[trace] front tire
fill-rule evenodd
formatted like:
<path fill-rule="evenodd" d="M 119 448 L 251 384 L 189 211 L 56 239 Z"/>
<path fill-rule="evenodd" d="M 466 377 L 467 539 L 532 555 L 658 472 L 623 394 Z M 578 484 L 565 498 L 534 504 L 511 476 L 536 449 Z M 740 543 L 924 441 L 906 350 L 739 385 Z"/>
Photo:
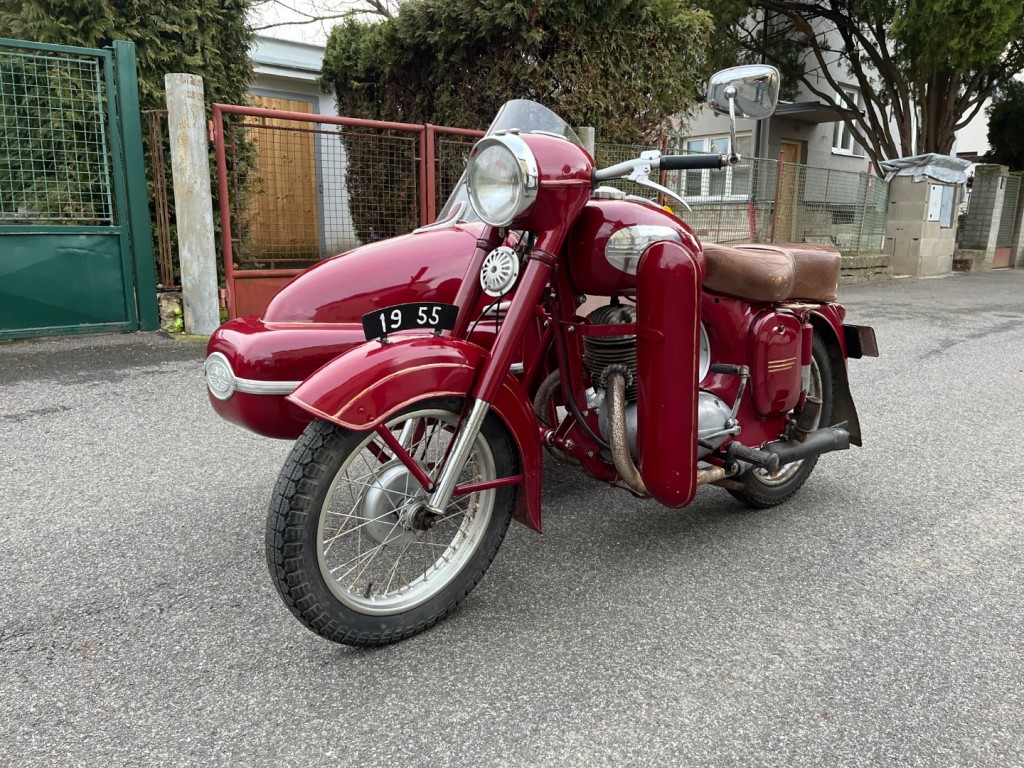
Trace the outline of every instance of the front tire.
<path fill-rule="evenodd" d="M 743 489 L 728 488 L 730 494 L 750 507 L 764 509 L 776 506 L 790 499 L 802 486 L 815 468 L 818 456 L 789 463 L 779 468 L 774 474 L 760 468 L 749 469 L 737 478 Z M 819 335 L 814 333 L 812 349 L 811 381 L 808 395 L 820 398 L 822 402 L 818 421 L 815 427 L 819 428 L 830 423 L 834 383 L 833 372 L 827 348 Z"/>
<path fill-rule="evenodd" d="M 290 610 L 307 628 L 332 641 L 357 646 L 382 645 L 404 639 L 430 628 L 463 600 L 483 576 L 501 545 L 515 505 L 516 486 L 507 486 L 454 497 L 432 527 L 410 525 L 403 511 L 410 500 L 427 496 L 418 483 L 374 431 L 354 432 L 319 419 L 311 423 L 294 447 L 278 479 L 269 510 L 266 545 L 267 562 L 277 590 Z M 428 475 L 435 479 L 460 420 L 462 400 L 453 398 L 420 401 L 390 419 L 386 425 Z M 492 414 L 485 421 L 458 483 L 479 482 L 518 474 L 517 454 L 502 423 Z"/>

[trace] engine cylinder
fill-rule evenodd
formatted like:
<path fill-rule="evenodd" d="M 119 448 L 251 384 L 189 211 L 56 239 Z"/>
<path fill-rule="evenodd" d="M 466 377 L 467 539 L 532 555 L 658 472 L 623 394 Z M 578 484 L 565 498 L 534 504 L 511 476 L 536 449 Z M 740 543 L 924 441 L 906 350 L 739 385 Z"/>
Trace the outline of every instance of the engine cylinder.
<path fill-rule="evenodd" d="M 622 365 L 629 369 L 631 375 L 626 392 L 627 402 L 635 402 L 637 395 L 637 360 L 636 355 L 637 343 L 635 334 L 618 336 L 584 336 L 584 364 L 596 386 L 603 387 L 602 374 L 609 365 Z M 636 321 L 636 311 L 632 306 L 611 304 L 596 309 L 587 316 L 588 323 L 596 325 L 631 324 Z"/>

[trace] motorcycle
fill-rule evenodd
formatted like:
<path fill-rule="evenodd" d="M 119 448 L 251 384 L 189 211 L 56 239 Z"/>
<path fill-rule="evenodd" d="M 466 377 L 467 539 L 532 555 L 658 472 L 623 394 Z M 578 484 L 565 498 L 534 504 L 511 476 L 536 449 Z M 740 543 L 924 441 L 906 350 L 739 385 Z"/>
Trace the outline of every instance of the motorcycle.
<path fill-rule="evenodd" d="M 491 564 L 513 518 L 540 533 L 543 452 L 605 483 L 675 509 L 689 505 L 701 485 L 719 486 L 746 504 L 767 509 L 798 492 L 822 454 L 861 444 L 860 426 L 847 378 L 847 359 L 878 355 L 873 329 L 844 323 L 845 309 L 835 301 L 840 269 L 839 252 L 811 244 L 704 245 L 680 218 L 648 198 L 631 195 L 608 182 L 630 181 L 687 204 L 651 176 L 659 171 L 718 170 L 734 165 L 736 117 L 764 119 L 775 110 L 780 74 L 769 66 L 742 66 L 718 72 L 708 86 L 711 107 L 731 117 L 731 144 L 724 155 L 663 155 L 655 150 L 600 170 L 565 120 L 531 100 L 508 101 L 472 150 L 462 179 L 436 222 L 405 236 L 370 244 L 312 267 L 279 292 L 262 315 L 225 324 L 211 339 L 205 372 L 211 401 L 221 415 L 265 435 L 299 437 L 279 477 L 269 509 L 265 550 L 272 578 L 285 604 L 304 626 L 332 641 L 359 646 L 392 643 L 433 627 L 469 594 Z"/>

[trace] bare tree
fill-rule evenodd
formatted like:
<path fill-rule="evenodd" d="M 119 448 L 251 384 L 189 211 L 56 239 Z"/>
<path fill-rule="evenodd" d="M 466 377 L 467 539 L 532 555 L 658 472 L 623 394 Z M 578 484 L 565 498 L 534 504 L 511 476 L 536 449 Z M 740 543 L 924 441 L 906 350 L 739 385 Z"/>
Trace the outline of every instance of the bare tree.
<path fill-rule="evenodd" d="M 258 32 L 285 27 L 319 24 L 324 33 L 329 32 L 329 22 L 343 21 L 350 18 L 359 18 L 365 20 L 392 18 L 397 11 L 401 0 L 258 0 L 253 4 L 254 18 L 253 31 Z"/>
<path fill-rule="evenodd" d="M 726 0 L 716 3 L 714 12 L 740 50 L 779 65 L 786 76 L 800 81 L 812 94 L 841 113 L 846 125 L 877 166 L 883 160 L 924 152 L 950 153 L 957 132 L 976 115 L 992 92 L 1024 67 L 1024 2 L 1013 0 L 977 0 L 972 3 L 947 3 L 942 0 L 925 0 L 910 4 L 897 0 Z M 848 104 L 845 92 L 855 85 L 864 104 Z"/>

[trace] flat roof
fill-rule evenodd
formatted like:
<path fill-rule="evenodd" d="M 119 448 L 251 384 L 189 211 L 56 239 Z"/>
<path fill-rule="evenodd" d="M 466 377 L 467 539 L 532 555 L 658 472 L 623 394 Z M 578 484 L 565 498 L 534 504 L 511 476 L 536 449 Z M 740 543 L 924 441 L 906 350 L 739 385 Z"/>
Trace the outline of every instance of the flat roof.
<path fill-rule="evenodd" d="M 853 116 L 861 113 L 856 110 L 840 110 L 830 105 L 817 101 L 806 101 L 802 102 L 779 102 L 773 117 L 784 117 L 808 123 L 825 123 L 841 121 L 845 115 Z"/>

